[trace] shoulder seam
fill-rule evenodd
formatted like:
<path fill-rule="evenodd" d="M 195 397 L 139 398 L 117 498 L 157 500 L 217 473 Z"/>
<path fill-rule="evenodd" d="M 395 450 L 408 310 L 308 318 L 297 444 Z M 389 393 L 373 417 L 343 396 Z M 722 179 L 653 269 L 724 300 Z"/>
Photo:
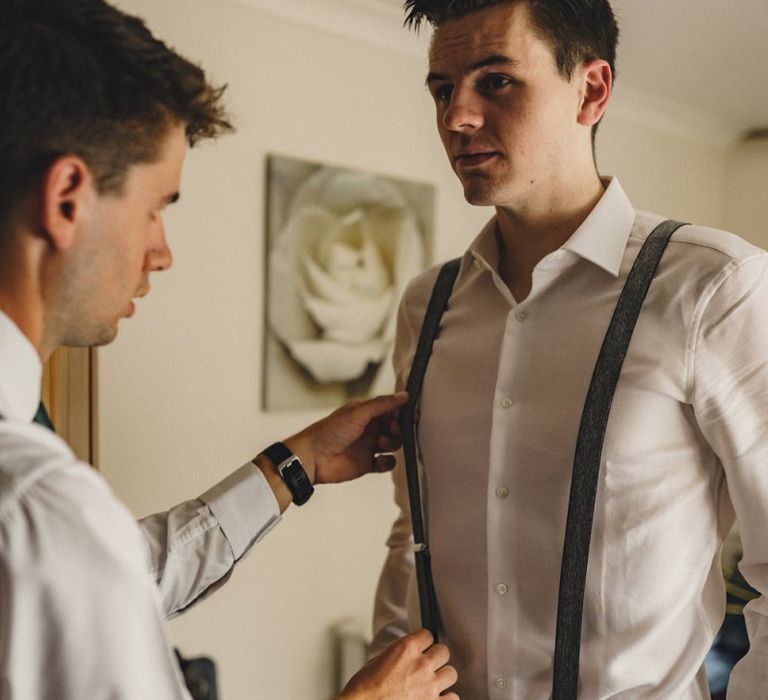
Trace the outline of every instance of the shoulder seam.
<path fill-rule="evenodd" d="M 669 242 L 669 246 L 685 245 L 708 249 L 720 254 L 739 264 L 768 255 L 768 251 L 763 250 L 748 241 L 744 239 L 740 239 L 755 251 L 743 258 L 738 258 L 722 248 L 703 241 L 682 240 L 673 236 Z M 647 238 L 632 232 L 629 237 L 643 242 Z M 735 237 L 736 234 L 729 234 Z"/>
<path fill-rule="evenodd" d="M 685 379 L 686 393 L 693 402 L 695 360 L 701 324 L 707 308 L 718 291 L 728 279 L 745 265 L 755 260 L 766 257 L 765 251 L 761 251 L 741 260 L 730 257 L 729 263 L 725 265 L 718 275 L 711 281 L 697 303 L 693 316 L 693 320 L 690 327 L 688 340 L 686 344 L 686 356 Z"/>

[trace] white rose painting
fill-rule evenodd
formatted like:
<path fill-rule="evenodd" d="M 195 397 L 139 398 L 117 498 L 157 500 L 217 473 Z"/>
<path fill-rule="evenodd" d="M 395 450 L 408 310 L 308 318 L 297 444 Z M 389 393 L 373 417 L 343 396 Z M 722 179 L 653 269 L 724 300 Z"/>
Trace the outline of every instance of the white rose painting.
<path fill-rule="evenodd" d="M 434 188 L 429 185 L 272 155 L 268 160 L 267 275 L 264 405 L 266 410 L 300 410 L 334 406 L 346 400 L 392 391 L 394 384 L 391 361 L 398 301 L 408 281 L 425 268 L 433 224 Z"/>

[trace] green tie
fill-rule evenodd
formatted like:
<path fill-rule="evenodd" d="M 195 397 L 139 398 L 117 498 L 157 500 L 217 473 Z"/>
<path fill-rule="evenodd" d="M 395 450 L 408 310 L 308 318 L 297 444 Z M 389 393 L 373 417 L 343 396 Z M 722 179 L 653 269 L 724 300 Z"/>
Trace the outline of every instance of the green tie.
<path fill-rule="evenodd" d="M 47 428 L 52 431 L 55 431 L 53 424 L 44 405 L 41 400 L 36 414 L 34 417 L 33 422 L 37 423 Z"/>

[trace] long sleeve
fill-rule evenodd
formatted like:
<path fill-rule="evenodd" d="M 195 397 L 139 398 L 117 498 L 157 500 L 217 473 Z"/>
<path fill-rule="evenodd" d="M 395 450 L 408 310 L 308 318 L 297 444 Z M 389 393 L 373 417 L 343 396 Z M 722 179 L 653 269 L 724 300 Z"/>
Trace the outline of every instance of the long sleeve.
<path fill-rule="evenodd" d="M 724 270 L 721 276 L 712 283 L 710 293 L 702 296 L 703 309 L 699 326 L 694 336 L 693 365 L 690 369 L 695 413 L 701 430 L 721 461 L 726 475 L 727 490 L 741 529 L 744 553 L 740 568 L 748 582 L 761 594 L 745 608 L 745 613 L 751 649 L 732 672 L 728 691 L 729 700 L 748 700 L 764 696 L 768 687 L 768 420 L 768 316 L 768 290 L 767 257 L 761 254 Z"/>
<path fill-rule="evenodd" d="M 20 465 L 28 455 L 38 466 L 4 490 L 0 515 L 0 673 L 0 699 L 7 700 L 18 698 L 55 698 L 59 700 L 81 700 L 89 698 L 188 700 L 188 695 L 166 639 L 157 590 L 145 567 L 145 546 L 139 529 L 128 511 L 113 497 L 104 481 L 93 470 L 62 455 L 47 454 L 40 459 L 40 452 L 25 445 Z M 14 449 L 3 439 L 3 460 Z"/>
<path fill-rule="evenodd" d="M 579 683 L 584 699 L 619 697 L 708 698 L 703 660 L 722 621 L 726 601 L 719 559 L 722 541 L 737 517 L 743 538 L 742 574 L 761 595 L 744 609 L 752 648 L 734 670 L 728 691 L 729 700 L 764 698 L 768 687 L 768 306 L 768 254 L 726 232 L 690 224 L 676 232 L 657 270 L 627 353 L 606 429 L 586 585 Z M 463 697 L 523 696 L 542 699 L 550 696 L 558 582 L 574 450 L 586 394 L 605 330 L 637 253 L 663 217 L 633 209 L 613 180 L 600 203 L 565 245 L 536 264 L 530 295 L 518 303 L 498 274 L 498 241 L 491 225 L 469 247 L 432 355 L 420 403 L 419 444 L 423 465 L 431 559 L 444 634 L 460 678 L 455 689 Z M 405 569 L 404 541 L 395 525 L 379 596 L 377 642 L 402 619 L 413 622 L 397 562 Z M 406 365 L 421 318 L 426 281 L 409 289 L 402 309 L 401 366 Z"/>
<path fill-rule="evenodd" d="M 267 534 L 280 520 L 279 508 L 272 492 L 260 470 L 254 464 L 249 462 L 197 499 L 184 502 L 166 512 L 155 514 L 141 520 L 140 524 L 148 545 L 150 571 L 159 589 L 165 616 L 169 619 L 191 606 L 222 585 L 228 578 L 236 562 L 249 553 L 254 544 Z"/>
<path fill-rule="evenodd" d="M 75 460 L 71 452 L 57 436 L 35 425 L 0 424 L 0 675 L 0 700 L 15 698 L 54 698 L 64 700 L 91 698 L 189 700 L 167 637 L 162 618 L 178 613 L 221 584 L 238 561 L 280 520 L 278 506 L 261 472 L 252 464 L 245 465 L 201 496 L 141 522 L 141 528 L 97 472 Z"/>

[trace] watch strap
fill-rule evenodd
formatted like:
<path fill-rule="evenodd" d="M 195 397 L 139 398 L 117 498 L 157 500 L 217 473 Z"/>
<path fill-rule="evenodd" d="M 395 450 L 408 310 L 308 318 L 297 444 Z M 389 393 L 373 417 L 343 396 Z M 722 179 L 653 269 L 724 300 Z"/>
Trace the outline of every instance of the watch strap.
<path fill-rule="evenodd" d="M 299 458 L 291 452 L 289 448 L 282 442 L 278 442 L 271 445 L 262 452 L 272 463 L 291 493 L 294 504 L 301 505 L 307 502 L 315 490 Z"/>

